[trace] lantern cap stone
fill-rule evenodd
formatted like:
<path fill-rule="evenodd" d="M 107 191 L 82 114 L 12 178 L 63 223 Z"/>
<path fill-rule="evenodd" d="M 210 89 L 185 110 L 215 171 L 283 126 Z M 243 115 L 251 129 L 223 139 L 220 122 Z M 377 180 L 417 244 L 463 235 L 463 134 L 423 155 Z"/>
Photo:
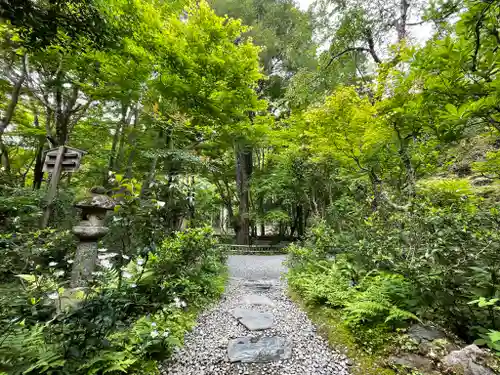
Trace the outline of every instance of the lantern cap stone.
<path fill-rule="evenodd" d="M 92 209 L 113 210 L 115 206 L 115 202 L 112 198 L 107 195 L 103 194 L 91 194 L 91 195 L 77 202 L 74 206 L 78 208 L 87 209 Z"/>

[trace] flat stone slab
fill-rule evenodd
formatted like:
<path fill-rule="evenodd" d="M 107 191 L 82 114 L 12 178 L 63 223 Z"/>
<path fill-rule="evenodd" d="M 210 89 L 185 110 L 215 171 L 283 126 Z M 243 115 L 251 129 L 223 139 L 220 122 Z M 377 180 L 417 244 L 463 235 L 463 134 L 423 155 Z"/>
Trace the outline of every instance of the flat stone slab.
<path fill-rule="evenodd" d="M 265 291 L 270 289 L 274 284 L 272 281 L 268 280 L 251 280 L 250 281 L 246 281 L 243 285 L 257 291 Z"/>
<path fill-rule="evenodd" d="M 249 294 L 251 295 L 244 295 L 242 298 L 242 304 L 251 305 L 262 305 L 274 307 L 274 303 L 266 296 L 259 295 L 253 294 Z"/>
<path fill-rule="evenodd" d="M 228 354 L 230 362 L 241 362 L 245 363 L 260 362 L 266 362 L 282 360 L 291 358 L 292 352 L 292 346 L 291 341 L 279 336 L 273 337 L 263 337 L 259 338 L 243 337 L 231 340 L 228 345 Z"/>
<path fill-rule="evenodd" d="M 274 324 L 274 318 L 273 314 L 265 312 L 261 312 L 242 308 L 236 308 L 232 314 L 236 319 L 248 329 L 252 331 L 270 329 Z"/>

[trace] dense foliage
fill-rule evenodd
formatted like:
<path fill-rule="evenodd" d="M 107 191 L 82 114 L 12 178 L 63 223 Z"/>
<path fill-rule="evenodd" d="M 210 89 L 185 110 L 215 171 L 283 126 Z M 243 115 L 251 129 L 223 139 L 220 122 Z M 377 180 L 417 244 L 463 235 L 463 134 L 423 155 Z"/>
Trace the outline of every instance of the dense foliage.
<path fill-rule="evenodd" d="M 165 358 L 182 342 L 185 331 L 193 325 L 196 311 L 222 292 L 224 284 L 223 269 L 223 259 L 215 248 L 211 230 L 207 228 L 180 232 L 170 239 L 164 240 L 155 251 L 133 258 L 101 249 L 99 253 L 100 269 L 95 275 L 90 288 L 77 291 L 65 289 L 65 266 L 55 262 L 49 264 L 49 272 L 40 267 L 32 273 L 18 275 L 22 280 L 23 288 L 9 291 L 8 286 L 3 290 L 2 313 L 4 332 L 0 349 L 0 356 L 3 370 L 11 374 L 33 374 L 48 373 L 52 374 L 83 373 L 87 374 L 117 372 L 152 374 L 158 371 L 156 360 Z"/>
<path fill-rule="evenodd" d="M 341 311 L 346 325 L 355 332 L 360 344 L 370 350 L 381 349 L 384 345 L 376 338 L 417 321 L 437 323 L 470 343 L 474 341 L 499 351 L 499 313 L 499 216 L 497 176 L 494 172 L 498 145 L 498 99 L 496 95 L 499 62 L 498 45 L 498 2 L 466 1 L 457 5 L 459 12 L 453 23 L 439 18 L 439 32 L 422 47 L 411 46 L 406 38 L 400 39 L 385 61 L 378 57 L 377 75 L 368 84 L 346 85 L 337 88 L 323 100 L 290 118 L 287 139 L 300 139 L 293 157 L 299 157 L 303 165 L 310 165 L 311 174 L 302 179 L 310 198 L 301 203 L 316 215 L 302 247 L 290 247 L 292 271 L 289 276 L 291 286 L 310 304 L 327 306 Z M 319 185 L 313 172 L 327 164 L 330 170 Z M 283 155 L 289 159 L 291 147 L 287 147 Z M 424 16 L 433 18 L 433 8 Z"/>

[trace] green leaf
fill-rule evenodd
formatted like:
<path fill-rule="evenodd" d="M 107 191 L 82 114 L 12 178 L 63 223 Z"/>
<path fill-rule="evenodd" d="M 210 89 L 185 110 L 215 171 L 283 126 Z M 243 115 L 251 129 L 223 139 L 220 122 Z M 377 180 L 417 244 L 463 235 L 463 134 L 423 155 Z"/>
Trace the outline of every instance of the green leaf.
<path fill-rule="evenodd" d="M 496 343 L 496 342 L 500 341 L 500 331 L 495 331 L 491 330 L 488 334 L 488 336 L 490 339 L 492 343 Z"/>
<path fill-rule="evenodd" d="M 453 104 L 449 103 L 445 105 L 445 107 L 446 111 L 454 115 L 458 115 L 458 111 L 456 107 Z"/>
<path fill-rule="evenodd" d="M 486 340 L 481 338 L 482 339 L 477 339 L 473 342 L 475 345 L 482 346 L 487 344 L 487 341 Z"/>
<path fill-rule="evenodd" d="M 30 283 L 34 283 L 36 281 L 36 277 L 35 275 L 23 274 L 19 274 L 15 276 L 18 277 L 24 280 L 29 282 Z"/>

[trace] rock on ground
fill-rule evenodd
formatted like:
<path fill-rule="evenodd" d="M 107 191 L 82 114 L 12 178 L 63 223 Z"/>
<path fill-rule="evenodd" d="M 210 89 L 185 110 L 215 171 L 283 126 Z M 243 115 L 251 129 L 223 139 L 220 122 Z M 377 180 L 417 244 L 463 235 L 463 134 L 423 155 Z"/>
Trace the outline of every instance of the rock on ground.
<path fill-rule="evenodd" d="M 279 280 L 281 272 L 287 272 L 283 263 L 285 256 L 255 256 L 231 256 L 228 261 L 231 277 L 225 292 L 218 304 L 200 315 L 196 327 L 186 335 L 185 346 L 177 351 L 171 360 L 163 365 L 161 371 L 163 375 L 308 375 L 349 375 L 348 365 L 349 360 L 343 355 L 329 348 L 327 342 L 316 334 L 316 329 L 305 314 L 286 296 L 286 281 Z M 285 338 L 291 342 L 291 358 L 263 363 L 231 363 L 227 353 L 228 345 L 232 340 L 243 337 L 253 338 L 252 343 L 263 337 L 276 337 Z M 262 305 L 251 305 L 252 310 L 270 313 L 274 316 L 274 327 L 264 331 L 249 331 L 231 315 L 237 307 L 249 308 L 241 304 L 243 296 L 255 294 L 268 297 L 272 301 L 274 306 Z M 258 288 L 248 280 L 258 281 L 259 285 L 264 279 L 273 286 L 269 288 Z"/>

